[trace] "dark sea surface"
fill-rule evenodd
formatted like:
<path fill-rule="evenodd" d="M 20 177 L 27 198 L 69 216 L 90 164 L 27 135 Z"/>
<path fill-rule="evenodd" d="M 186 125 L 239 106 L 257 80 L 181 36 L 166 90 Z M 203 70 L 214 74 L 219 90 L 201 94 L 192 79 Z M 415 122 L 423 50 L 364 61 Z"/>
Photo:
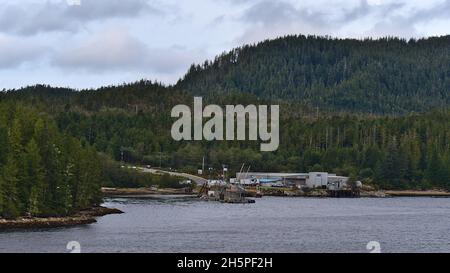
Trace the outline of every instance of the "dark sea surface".
<path fill-rule="evenodd" d="M 118 198 L 106 199 L 104 205 L 124 210 L 124 214 L 110 215 L 98 218 L 98 223 L 76 227 L 41 230 L 11 231 L 0 232 L 0 252 L 69 252 L 66 247 L 69 241 L 79 242 L 82 252 L 369 252 L 366 245 L 372 241 L 379 242 L 380 252 L 450 252 L 450 199 L 421 197 L 409 198 L 368 198 L 348 199 L 326 198 L 298 198 L 264 197 L 256 200 L 256 204 L 225 204 L 172 196 L 161 196 L 157 198 Z"/>

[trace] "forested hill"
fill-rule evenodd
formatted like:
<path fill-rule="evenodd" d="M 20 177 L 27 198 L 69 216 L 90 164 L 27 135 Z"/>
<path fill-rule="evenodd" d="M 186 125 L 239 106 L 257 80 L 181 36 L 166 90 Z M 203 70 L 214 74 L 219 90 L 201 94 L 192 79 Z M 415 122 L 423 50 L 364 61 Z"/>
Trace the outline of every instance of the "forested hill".
<path fill-rule="evenodd" d="M 450 189 L 450 36 L 408 42 L 397 39 L 389 39 L 360 41 L 291 36 L 237 49 L 216 58 L 214 62 L 191 68 L 185 77 L 174 86 L 167 86 L 144 80 L 134 83 L 82 91 L 38 85 L 0 93 L 0 104 L 25 110 L 29 108 L 34 112 L 33 116 L 44 114 L 54 121 L 54 130 L 63 138 L 75 138 L 76 146 L 86 147 L 86 157 L 92 149 L 101 152 L 103 165 L 101 178 L 107 186 L 129 186 L 130 179 L 122 173 L 119 163 L 113 169 L 105 158 L 132 163 L 174 168 L 184 172 L 196 173 L 205 158 L 207 167 L 220 170 L 225 163 L 231 173 L 237 172 L 242 163 L 251 164 L 253 171 L 293 172 L 326 171 L 359 179 L 366 184 L 372 184 L 382 188 L 413 188 L 418 189 L 436 187 Z M 170 129 L 174 119 L 170 117 L 171 108 L 179 103 L 192 105 L 194 95 L 205 95 L 204 104 L 271 104 L 276 99 L 280 105 L 280 148 L 272 153 L 259 152 L 259 142 L 247 141 L 194 141 L 174 141 L 170 135 Z M 0 191 L 4 193 L 3 204 L 8 204 L 2 181 L 20 181 L 21 177 L 10 175 L 8 161 L 1 160 L 16 152 L 9 148 L 0 154 Z M 16 139 L 11 135 L 13 124 L 3 121 L 0 125 L 0 139 L 3 124 L 4 144 Z M 171 181 L 149 181 L 134 175 L 133 186 L 167 184 Z M 22 214 L 31 208 L 26 202 L 12 207 Z M 52 202 L 42 208 L 45 213 L 53 213 Z M 26 147 L 32 138 L 29 132 L 21 146 Z M 10 111 L 3 111 L 4 120 L 11 119 Z M 73 201 L 66 208 L 78 207 Z M 49 157 L 40 150 L 42 160 Z M 368 113 L 400 115 L 371 115 L 362 113 Z M 28 121 L 21 128 L 31 128 Z M 23 115 L 24 123 L 29 115 Z"/>
<path fill-rule="evenodd" d="M 203 158 L 208 169 L 220 170 L 225 163 L 229 168 L 229 173 L 236 173 L 243 163 L 250 164 L 253 171 L 282 172 L 293 172 L 326 171 L 355 178 L 381 188 L 420 189 L 436 187 L 450 189 L 450 109 L 398 116 L 380 116 L 363 114 L 327 114 L 322 111 L 308 116 L 303 105 L 284 102 L 280 105 L 280 148 L 274 152 L 260 152 L 258 141 L 174 141 L 169 132 L 175 119 L 170 117 L 171 108 L 178 103 L 192 105 L 192 96 L 151 82 L 142 81 L 132 84 L 77 92 L 67 89 L 56 89 L 46 86 L 36 86 L 0 94 L 0 104 L 23 109 L 33 109 L 34 115 L 47 114 L 55 123 L 55 130 L 65 137 L 77 139 L 79 145 L 91 147 L 102 154 L 98 161 L 103 163 L 101 179 L 105 179 L 103 185 L 117 187 L 164 185 L 172 182 L 135 176 L 131 180 L 110 159 L 131 163 L 174 168 L 183 172 L 195 173 L 202 166 Z M 210 98 L 204 103 L 231 104 L 269 103 L 245 93 L 234 93 Z M 7 161 L 2 162 L 1 158 L 7 158 L 14 150 L 2 154 L 0 149 L 0 193 L 3 181 L 17 181 L 10 178 Z M 3 121 L 0 125 L 0 143 L 6 143 L 15 137 L 9 136 L 1 142 L 1 124 L 7 124 L 2 133 L 7 136 L 13 126 Z M 35 121 L 23 115 L 25 122 L 21 128 L 31 128 Z M 3 116 L 7 120 L 11 111 L 5 110 Z M 49 158 L 45 153 L 41 158 Z M 73 153 L 68 150 L 69 158 Z"/>
<path fill-rule="evenodd" d="M 185 77 L 176 83 L 176 88 L 200 95 L 208 95 L 233 91 L 247 92 L 263 98 L 297 100 L 312 106 L 330 110 L 384 114 L 401 114 L 424 111 L 434 108 L 450 105 L 450 36 L 436 37 L 408 41 L 396 38 L 387 38 L 375 40 L 335 39 L 312 36 L 288 36 L 234 49 L 217 57 L 212 61 L 207 61 L 202 65 L 192 65 Z"/>

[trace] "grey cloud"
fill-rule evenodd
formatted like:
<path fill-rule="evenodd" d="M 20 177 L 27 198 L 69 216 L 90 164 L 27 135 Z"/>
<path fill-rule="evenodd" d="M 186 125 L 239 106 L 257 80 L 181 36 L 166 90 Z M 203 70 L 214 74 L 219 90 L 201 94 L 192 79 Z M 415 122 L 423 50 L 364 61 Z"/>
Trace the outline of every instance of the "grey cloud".
<path fill-rule="evenodd" d="M 82 0 L 82 5 L 78 6 L 69 6 L 66 10 L 66 14 L 68 18 L 80 19 L 85 20 L 95 20 L 100 18 L 123 17 L 131 17 L 139 15 L 141 13 L 145 12 L 153 14 L 162 14 L 163 12 L 155 7 L 152 6 L 148 0 Z"/>
<path fill-rule="evenodd" d="M 450 0 L 446 0 L 429 9 L 421 10 L 417 10 L 409 17 L 414 21 L 418 20 L 423 21 L 433 19 L 444 18 L 448 19 L 450 16 Z"/>
<path fill-rule="evenodd" d="M 370 35 L 377 36 L 384 36 L 388 35 L 404 37 L 414 37 L 419 35 L 415 27 L 416 24 L 429 21 L 433 19 L 446 19 L 450 18 L 450 0 L 446 0 L 428 9 L 424 9 L 414 10 L 410 12 L 406 15 L 394 15 L 390 12 L 386 11 L 385 16 L 375 24 L 373 28 L 369 32 Z"/>
<path fill-rule="evenodd" d="M 0 35 L 0 69 L 8 69 L 17 67 L 27 62 L 36 61 L 41 58 L 45 55 L 48 49 L 43 46 L 34 44 L 27 41 L 23 41 L 18 39 Z"/>
<path fill-rule="evenodd" d="M 148 46 L 136 38 L 129 34 L 127 30 L 122 28 L 118 28 L 105 31 L 98 34 L 79 45 L 62 51 L 53 58 L 52 65 L 71 71 L 75 70 L 99 72 L 100 73 L 108 71 L 145 71 L 159 73 L 173 73 L 185 69 L 190 64 L 199 59 L 203 54 L 202 52 L 190 51 L 178 46 L 174 46 L 166 48 L 153 48 Z"/>
<path fill-rule="evenodd" d="M 283 23 L 290 22 L 297 20 L 317 22 L 322 22 L 324 15 L 319 12 L 313 13 L 307 10 L 303 9 L 298 9 L 294 7 L 291 3 L 282 1 L 273 1 L 265 0 L 257 3 L 248 9 L 247 10 L 242 18 L 244 21 L 252 23 L 259 23 L 265 25 L 270 25 Z"/>
<path fill-rule="evenodd" d="M 266 0 L 258 2 L 248 9 L 242 18 L 243 21 L 253 23 L 261 23 L 264 25 L 271 25 L 279 23 L 287 24 L 300 22 L 304 24 L 313 25 L 319 28 L 332 26 L 335 28 L 347 23 L 360 19 L 371 14 L 380 16 L 384 16 L 395 11 L 404 6 L 402 3 L 394 3 L 375 5 L 371 5 L 365 0 L 361 0 L 359 4 L 356 7 L 348 9 L 341 9 L 336 6 L 336 14 L 339 16 L 333 17 L 324 12 L 305 8 L 297 8 L 288 1 L 283 1 L 277 2 Z"/>
<path fill-rule="evenodd" d="M 305 9 L 298 9 L 290 3 L 286 1 L 273 1 L 265 0 L 258 2 L 247 9 L 241 18 L 241 20 L 247 27 L 243 35 L 238 39 L 237 43 L 250 43 L 269 38 L 272 38 L 288 34 L 303 33 L 318 31 L 328 25 L 326 15 L 319 12 L 315 12 Z"/>
<path fill-rule="evenodd" d="M 450 16 L 450 0 L 447 0 L 427 10 L 422 9 L 414 10 L 404 15 L 400 15 L 406 6 L 406 2 L 370 4 L 365 0 L 361 0 L 357 6 L 348 9 L 342 8 L 337 5 L 332 14 L 328 14 L 322 11 L 304 7 L 298 8 L 289 1 L 276 1 L 262 0 L 255 3 L 246 10 L 240 20 L 246 24 L 245 32 L 237 41 L 246 43 L 289 34 L 310 34 L 339 36 L 341 30 L 348 25 L 369 18 L 369 31 L 359 35 L 371 35 L 378 36 L 395 35 L 403 37 L 409 37 L 418 35 L 415 25 L 421 22 L 425 22 L 434 19 L 448 19 Z M 367 21 L 363 24 L 367 25 Z"/>
<path fill-rule="evenodd" d="M 144 13 L 156 15 L 161 15 L 163 12 L 152 6 L 148 0 L 82 0 L 81 6 L 68 5 L 66 1 L 37 3 L 25 5 L 18 3 L 0 7 L 0 32 L 13 33 L 25 35 L 30 35 L 42 32 L 61 31 L 74 31 L 88 22 L 113 18 L 132 18 Z"/>
<path fill-rule="evenodd" d="M 363 18 L 370 15 L 376 16 L 381 19 L 388 15 L 397 11 L 405 6 L 405 4 L 400 2 L 394 3 L 387 3 L 375 5 L 371 5 L 365 0 L 360 0 L 359 5 L 351 9 L 342 10 L 340 18 L 336 21 L 341 24 L 349 23 Z"/>

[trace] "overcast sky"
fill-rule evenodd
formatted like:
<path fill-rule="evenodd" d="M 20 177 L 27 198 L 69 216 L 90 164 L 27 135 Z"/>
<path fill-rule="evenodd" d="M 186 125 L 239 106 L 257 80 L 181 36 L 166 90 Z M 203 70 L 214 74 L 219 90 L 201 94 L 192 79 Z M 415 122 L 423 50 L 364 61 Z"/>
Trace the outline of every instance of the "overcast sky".
<path fill-rule="evenodd" d="M 313 34 L 360 38 L 392 35 L 408 38 L 447 35 L 450 31 L 450 0 L 339 0 L 333 1 L 311 0 L 187 0 L 79 0 L 81 5 L 68 4 L 78 0 L 0 0 L 0 89 L 13 88 L 40 83 L 78 88 L 94 87 L 133 81 L 144 78 L 172 84 L 183 75 L 191 63 L 200 63 L 234 47 L 288 34 Z"/>

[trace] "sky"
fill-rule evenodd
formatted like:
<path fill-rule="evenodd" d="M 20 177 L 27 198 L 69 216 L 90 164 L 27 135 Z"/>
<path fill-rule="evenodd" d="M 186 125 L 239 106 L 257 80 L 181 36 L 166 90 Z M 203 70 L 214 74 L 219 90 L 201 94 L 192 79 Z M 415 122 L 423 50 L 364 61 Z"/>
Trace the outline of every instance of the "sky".
<path fill-rule="evenodd" d="M 405 38 L 418 38 L 450 34 L 450 0 L 337 0 L 333 1 L 309 0 L 151 0 L 0 0 L 0 89 L 8 89 L 37 84 L 45 84 L 79 89 L 119 84 L 144 79 L 155 80 L 167 84 L 172 84 L 182 77 L 192 63 L 201 63 L 235 47 L 290 34 L 305 34 L 326 35 L 342 38 L 356 38 L 394 36 Z"/>

